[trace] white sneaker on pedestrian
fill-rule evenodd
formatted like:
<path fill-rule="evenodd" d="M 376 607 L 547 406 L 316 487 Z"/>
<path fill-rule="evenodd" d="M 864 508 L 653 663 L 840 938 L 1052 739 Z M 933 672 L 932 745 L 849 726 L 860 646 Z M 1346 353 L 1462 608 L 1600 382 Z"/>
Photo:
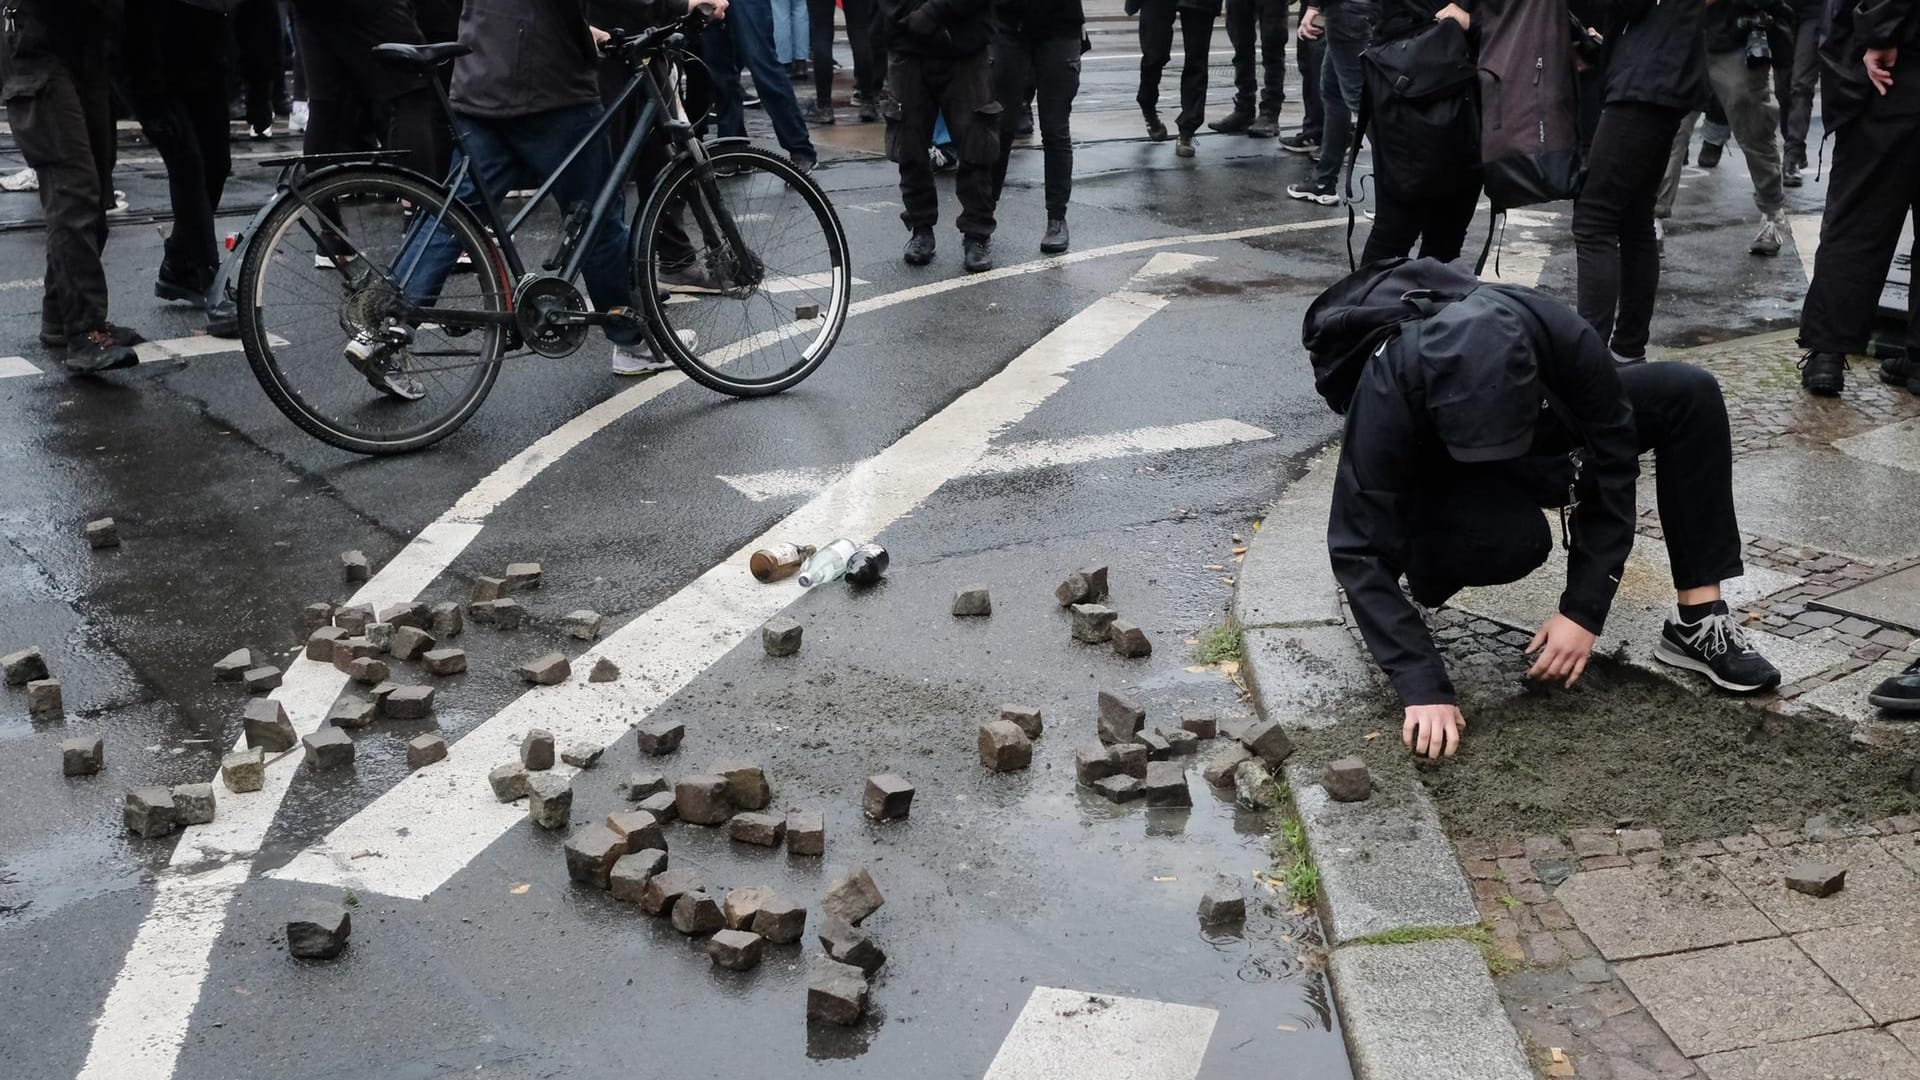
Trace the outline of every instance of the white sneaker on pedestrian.
<path fill-rule="evenodd" d="M 615 345 L 612 353 L 610 369 L 614 375 L 635 376 L 668 370 L 675 366 L 672 361 L 660 357 L 645 339 L 630 346 Z M 691 330 L 681 330 L 675 332 L 683 345 L 689 349 L 697 347 L 698 334 Z"/>
<path fill-rule="evenodd" d="M 292 103 L 288 121 L 289 131 L 295 133 L 300 133 L 305 131 L 307 127 L 309 114 L 309 106 L 307 101 L 297 100 Z"/>
<path fill-rule="evenodd" d="M 1764 256 L 1777 256 L 1782 248 L 1785 236 L 1791 231 L 1784 210 L 1780 210 L 1763 219 L 1762 225 L 1749 248 L 1752 254 Z"/>

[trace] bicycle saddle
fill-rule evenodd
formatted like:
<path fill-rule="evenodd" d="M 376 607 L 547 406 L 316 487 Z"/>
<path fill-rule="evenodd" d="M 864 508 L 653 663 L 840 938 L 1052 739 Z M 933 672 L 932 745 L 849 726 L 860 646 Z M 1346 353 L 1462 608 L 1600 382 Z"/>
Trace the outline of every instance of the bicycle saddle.
<path fill-rule="evenodd" d="M 446 62 L 472 52 L 472 47 L 456 42 L 432 44 L 385 43 L 374 46 L 371 52 L 376 58 L 391 64 L 426 69 L 436 67 Z"/>

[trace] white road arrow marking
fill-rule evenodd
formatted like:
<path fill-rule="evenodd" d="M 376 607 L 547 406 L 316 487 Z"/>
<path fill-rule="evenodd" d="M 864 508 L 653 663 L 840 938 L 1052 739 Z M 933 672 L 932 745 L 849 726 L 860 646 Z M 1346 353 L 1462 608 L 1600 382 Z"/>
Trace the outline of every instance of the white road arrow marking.
<path fill-rule="evenodd" d="M 1198 1074 L 1218 1018 L 1217 1010 L 1144 999 L 1123 997 L 1036 986 L 982 1080 L 1192 1080 Z"/>

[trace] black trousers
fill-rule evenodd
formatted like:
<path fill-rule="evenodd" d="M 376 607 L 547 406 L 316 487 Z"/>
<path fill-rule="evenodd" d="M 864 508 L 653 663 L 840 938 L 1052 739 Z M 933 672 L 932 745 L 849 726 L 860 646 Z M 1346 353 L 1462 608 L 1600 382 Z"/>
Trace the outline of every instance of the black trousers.
<path fill-rule="evenodd" d="M 888 66 L 887 148 L 899 169 L 904 221 L 909 228 L 930 227 L 938 222 L 938 196 L 927 148 L 931 145 L 936 115 L 944 115 L 959 158 L 954 187 L 962 209 L 956 222 L 963 235 L 991 236 L 995 227 L 994 171 L 999 160 L 1000 107 L 993 94 L 989 53 L 985 49 L 974 55 L 955 59 L 894 52 Z"/>
<path fill-rule="evenodd" d="M 444 175 L 452 154 L 451 130 L 438 112 L 426 75 L 376 62 L 370 51 L 374 45 L 389 42 L 424 42 L 407 5 L 383 0 L 294 0 L 310 110 L 303 148 L 307 154 L 366 150 L 364 134 L 370 124 L 380 133 L 385 148 L 408 153 L 398 163 L 437 178 Z"/>
<path fill-rule="evenodd" d="M 1386 258 L 1404 257 L 1410 254 L 1416 241 L 1420 244 L 1419 257 L 1451 262 L 1459 257 L 1478 202 L 1481 186 L 1477 178 L 1470 186 L 1462 186 L 1457 192 L 1412 199 L 1395 198 L 1375 185 L 1375 219 L 1361 258 L 1362 265 Z"/>
<path fill-rule="evenodd" d="M 1000 147 L 993 175 L 993 197 L 997 204 L 1003 190 L 1017 124 L 1030 97 L 1035 101 L 1038 130 L 1042 140 L 1045 182 L 1045 203 L 1049 219 L 1064 219 L 1071 192 L 1073 160 L 1070 120 L 1072 105 L 1079 89 L 1082 57 L 1079 36 L 1034 39 L 1006 32 L 997 34 L 991 51 L 996 93 L 1001 110 L 999 118 Z"/>
<path fill-rule="evenodd" d="M 873 0 L 842 0 L 853 60 L 855 90 L 870 102 L 877 99 L 882 73 L 874 57 L 871 46 L 872 36 L 870 24 L 874 17 Z M 825 106 L 832 103 L 834 68 L 833 48 L 835 0 L 808 0 L 812 63 L 817 103 Z"/>
<path fill-rule="evenodd" d="M 1301 92 L 1304 114 L 1301 131 L 1318 142 L 1323 132 L 1324 116 L 1320 87 L 1321 77 L 1320 67 L 1324 49 L 1324 40 L 1297 41 L 1296 59 L 1301 72 L 1302 88 Z"/>
<path fill-rule="evenodd" d="M 1286 47 L 1290 36 L 1288 18 L 1290 0 L 1227 0 L 1224 12 L 1227 32 L 1232 45 L 1236 92 L 1234 102 L 1235 111 L 1246 113 L 1257 111 L 1264 116 L 1277 117 L 1285 99 Z M 1256 73 L 1256 47 L 1258 51 L 1260 72 Z"/>
<path fill-rule="evenodd" d="M 270 125 L 274 117 L 273 104 L 285 91 L 286 42 L 280 0 L 245 0 L 232 12 L 232 30 L 237 49 L 237 68 L 245 87 L 246 119 L 256 129 Z"/>
<path fill-rule="evenodd" d="M 1810 128 L 1812 111 L 1817 97 L 1822 65 L 1818 52 L 1822 15 L 1816 14 L 1799 22 L 1794 29 L 1795 41 L 1785 93 L 1780 94 L 1783 149 L 1787 160 L 1796 162 L 1804 166 L 1807 160 L 1806 141 Z"/>
<path fill-rule="evenodd" d="M 1143 110 L 1157 110 L 1161 75 L 1171 57 L 1175 20 L 1180 26 L 1184 57 L 1180 82 L 1181 108 L 1176 120 L 1177 130 L 1183 135 L 1192 135 L 1204 123 L 1208 74 L 1208 56 L 1215 18 L 1214 12 L 1178 6 L 1177 0 L 1142 0 L 1139 22 L 1139 36 L 1142 52 L 1140 82 L 1136 100 Z"/>
<path fill-rule="evenodd" d="M 7 98 L 6 107 L 16 146 L 26 163 L 37 171 L 46 232 L 46 267 L 43 280 L 42 333 L 72 337 L 100 329 L 107 319 L 108 291 L 101 256 L 108 233 L 106 213 L 113 203 L 111 179 L 117 151 L 107 64 L 103 55 L 78 64 L 56 63 L 43 85 L 30 94 Z"/>
<path fill-rule="evenodd" d="M 222 259 L 213 221 L 232 168 L 224 76 L 223 15 L 184 3 L 137 1 L 126 7 L 128 37 L 123 49 L 134 89 L 127 97 L 144 134 L 157 150 L 167 169 L 173 228 L 165 243 L 162 273 L 173 282 L 205 282 Z"/>
<path fill-rule="evenodd" d="M 1666 167 L 1666 157 L 1683 115 L 1680 110 L 1638 103 L 1618 103 L 1605 106 L 1592 145 L 1588 175 L 1575 203 L 1572 224 L 1577 256 L 1577 306 L 1581 315 L 1619 355 L 1636 358 L 1644 355 L 1660 272 L 1660 258 L 1654 232 L 1654 207 Z"/>
<path fill-rule="evenodd" d="M 1802 314 L 1799 344 L 1812 351 L 1858 354 L 1865 350 L 1883 287 L 1907 216 L 1920 206 L 1920 115 L 1878 116 L 1871 109 L 1865 116 L 1837 128 L 1818 251 Z M 1908 349 L 1920 349 L 1920 290 L 1909 289 Z"/>
<path fill-rule="evenodd" d="M 1655 454 L 1658 509 L 1677 591 L 1714 585 L 1743 574 L 1742 547 L 1733 499 L 1730 428 L 1719 384 L 1708 371 L 1681 363 L 1651 363 L 1620 368 L 1619 376 L 1633 406 L 1639 452 Z M 1427 605 L 1439 604 L 1461 587 L 1510 583 L 1536 570 L 1548 556 L 1552 541 L 1540 509 L 1563 506 L 1569 469 L 1561 455 L 1548 452 L 1511 462 L 1457 466 L 1449 471 L 1442 489 L 1420 502 L 1424 520 L 1415 536 L 1407 576 L 1415 597 Z"/>

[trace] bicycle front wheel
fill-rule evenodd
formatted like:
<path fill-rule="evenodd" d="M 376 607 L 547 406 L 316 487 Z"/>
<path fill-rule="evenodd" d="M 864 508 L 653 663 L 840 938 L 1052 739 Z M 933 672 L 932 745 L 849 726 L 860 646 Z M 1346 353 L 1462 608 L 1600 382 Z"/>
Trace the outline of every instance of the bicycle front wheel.
<path fill-rule="evenodd" d="M 236 286 L 241 339 L 250 364 L 272 402 L 301 428 L 333 446 L 363 454 L 393 454 L 419 449 L 451 434 L 477 410 L 497 378 L 505 337 L 502 327 L 461 320 L 452 311 L 495 315 L 510 310 L 510 288 L 490 238 L 471 212 L 456 201 L 439 215 L 444 189 L 394 169 L 356 167 L 316 175 L 269 212 L 248 245 Z M 436 321 L 433 308 L 448 312 Z"/>
<path fill-rule="evenodd" d="M 639 220 L 633 263 L 633 293 L 645 312 L 654 346 L 695 380 L 716 391 L 745 398 L 779 393 L 802 381 L 823 363 L 841 333 L 850 307 L 852 282 L 847 238 L 826 194 L 786 157 L 756 148 L 735 145 L 712 152 L 713 181 L 709 185 L 691 160 L 675 164 L 656 185 Z"/>

